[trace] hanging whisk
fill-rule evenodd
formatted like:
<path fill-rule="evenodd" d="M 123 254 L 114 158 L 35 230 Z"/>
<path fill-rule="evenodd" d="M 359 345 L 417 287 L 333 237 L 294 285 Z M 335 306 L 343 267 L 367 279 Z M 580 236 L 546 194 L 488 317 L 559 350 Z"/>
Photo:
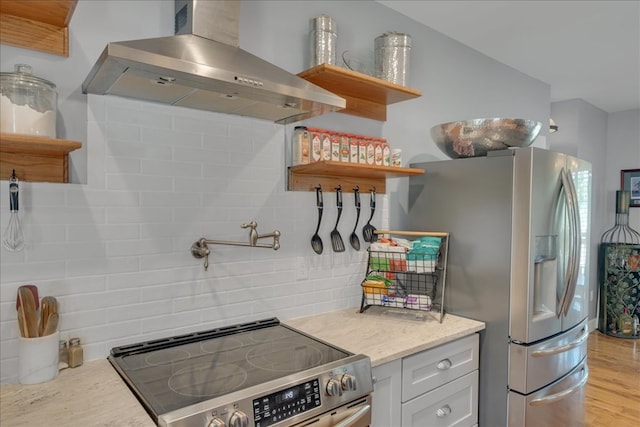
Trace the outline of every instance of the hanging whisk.
<path fill-rule="evenodd" d="M 24 238 L 18 214 L 19 212 L 19 203 L 18 199 L 19 195 L 19 181 L 15 173 L 14 169 L 9 181 L 10 217 L 9 222 L 4 234 L 2 243 L 5 248 L 11 251 L 19 251 L 23 249 L 24 245 Z"/>
<path fill-rule="evenodd" d="M 628 226 L 629 218 L 630 191 L 619 191 L 616 192 L 616 214 L 615 225 L 611 228 L 603 233 L 601 239 L 601 243 L 620 244 L 640 244 L 640 233 Z"/>

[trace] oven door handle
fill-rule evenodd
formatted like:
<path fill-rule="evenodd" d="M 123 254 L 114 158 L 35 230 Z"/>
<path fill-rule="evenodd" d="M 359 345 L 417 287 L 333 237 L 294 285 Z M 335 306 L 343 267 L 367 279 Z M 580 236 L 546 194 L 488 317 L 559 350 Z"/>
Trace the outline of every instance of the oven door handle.
<path fill-rule="evenodd" d="M 333 427 L 349 427 L 369 413 L 371 409 L 371 405 L 367 404 L 351 415 L 338 423 Z"/>

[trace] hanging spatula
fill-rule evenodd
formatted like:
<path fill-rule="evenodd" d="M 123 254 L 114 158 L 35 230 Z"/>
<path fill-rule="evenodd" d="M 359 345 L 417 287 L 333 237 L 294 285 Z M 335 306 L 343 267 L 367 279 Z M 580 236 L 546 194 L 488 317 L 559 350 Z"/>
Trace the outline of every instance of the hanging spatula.
<path fill-rule="evenodd" d="M 357 226 L 359 221 L 361 206 L 359 191 L 359 187 L 357 185 L 353 190 L 354 192 L 354 196 L 356 211 L 357 212 L 356 221 L 352 232 L 350 236 L 350 244 L 356 251 L 360 251 L 360 242 L 358 237 L 356 233 Z"/>
<path fill-rule="evenodd" d="M 336 201 L 338 213 L 336 222 L 335 226 L 330 235 L 331 239 L 332 245 L 334 252 L 345 252 L 345 247 L 342 238 L 337 228 L 339 223 L 343 207 L 342 202 L 342 192 L 340 184 L 336 189 Z"/>
<path fill-rule="evenodd" d="M 321 254 L 323 251 L 323 243 L 321 238 L 318 233 L 321 223 L 323 211 L 323 200 L 322 191 L 320 186 L 315 188 L 316 192 L 316 201 L 318 213 L 317 227 L 315 232 L 311 239 L 311 244 L 312 248 L 317 254 Z"/>
<path fill-rule="evenodd" d="M 375 237 L 374 233 L 376 228 L 370 223 L 374 215 L 376 206 L 375 196 L 376 192 L 375 187 L 369 191 L 371 196 L 370 203 L 371 213 L 369 219 L 366 224 L 363 228 L 362 233 L 363 231 L 363 237 L 366 242 L 375 242 Z"/>

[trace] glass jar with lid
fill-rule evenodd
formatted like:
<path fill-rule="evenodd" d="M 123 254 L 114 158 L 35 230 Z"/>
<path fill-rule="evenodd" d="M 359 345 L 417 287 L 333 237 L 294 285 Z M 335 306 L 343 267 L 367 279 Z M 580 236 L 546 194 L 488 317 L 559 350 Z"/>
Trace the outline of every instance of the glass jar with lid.
<path fill-rule="evenodd" d="M 5 133 L 20 134 L 56 138 L 57 93 L 55 83 L 33 76 L 30 65 L 16 64 L 13 72 L 0 72 L 0 97 L 1 101 L 0 110 L 1 119 L 0 126 L 0 132 Z"/>

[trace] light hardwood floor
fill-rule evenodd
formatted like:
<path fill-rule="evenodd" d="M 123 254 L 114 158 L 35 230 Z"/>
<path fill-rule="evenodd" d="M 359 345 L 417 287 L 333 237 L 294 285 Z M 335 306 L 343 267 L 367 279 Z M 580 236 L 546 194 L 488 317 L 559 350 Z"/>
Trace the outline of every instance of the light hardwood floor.
<path fill-rule="evenodd" d="M 588 355 L 589 377 L 585 391 L 586 400 L 585 419 L 586 427 L 640 427 L 640 340 L 622 339 L 608 336 L 598 331 L 592 331 L 588 339 Z"/>

